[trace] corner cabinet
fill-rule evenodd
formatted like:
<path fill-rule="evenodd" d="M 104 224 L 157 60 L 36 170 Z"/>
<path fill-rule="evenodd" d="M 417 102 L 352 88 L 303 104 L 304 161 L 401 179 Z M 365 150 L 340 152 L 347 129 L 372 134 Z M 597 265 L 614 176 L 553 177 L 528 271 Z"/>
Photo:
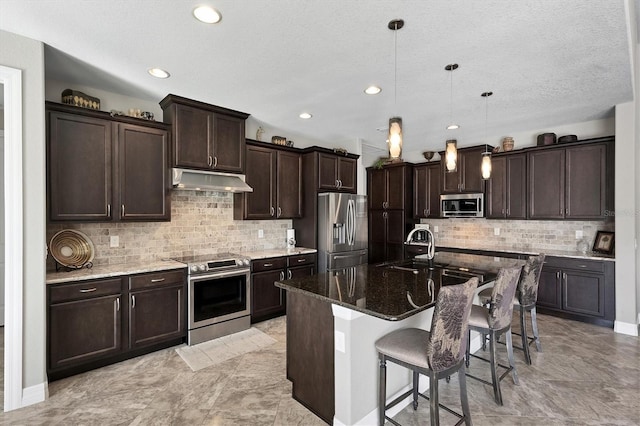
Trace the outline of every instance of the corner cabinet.
<path fill-rule="evenodd" d="M 186 302 L 184 297 L 186 288 L 186 270 L 180 269 L 110 278 L 47 285 L 47 367 L 48 377 L 51 381 L 107 365 L 149 352 L 182 343 L 186 334 Z"/>
<path fill-rule="evenodd" d="M 398 163 L 385 166 L 381 169 L 373 168 L 367 168 L 367 193 L 369 210 L 368 225 L 368 249 L 369 263 L 378 263 L 404 259 L 404 241 L 411 227 L 412 205 L 412 163 Z"/>
<path fill-rule="evenodd" d="M 113 118 L 107 113 L 47 102 L 47 195 L 49 219 L 53 221 L 155 221 L 170 220 L 170 178 L 168 164 L 169 127 L 164 124 L 129 118 Z"/>
<path fill-rule="evenodd" d="M 529 199 L 529 219 L 584 219 L 597 220 L 604 219 L 613 208 L 614 184 L 613 168 L 614 148 L 612 138 L 603 138 L 596 141 L 586 141 L 569 145 L 528 151 Z"/>
<path fill-rule="evenodd" d="M 486 182 L 486 194 L 487 218 L 512 219 L 526 219 L 527 212 L 526 208 L 527 174 L 527 158 L 525 153 L 518 154 L 509 154 L 493 156 L 491 176 Z"/>
<path fill-rule="evenodd" d="M 539 312 L 596 324 L 613 328 L 615 317 L 615 262 L 611 260 L 597 260 L 568 258 L 548 256 L 545 260 L 540 279 L 538 291 L 537 308 Z"/>
<path fill-rule="evenodd" d="M 457 152 L 457 167 L 455 171 L 450 172 L 446 169 L 444 157 L 444 152 L 440 152 L 441 160 L 443 186 L 443 193 L 484 193 L 484 181 L 481 174 L 482 153 L 489 149 L 490 151 L 493 147 L 486 147 L 483 145 L 466 148 L 459 148 Z"/>
<path fill-rule="evenodd" d="M 291 149 L 266 147 L 262 142 L 254 143 L 248 142 L 246 148 L 247 165 L 246 176 L 246 183 L 254 189 L 251 193 L 234 193 L 234 216 L 235 220 L 248 219 L 288 219 L 302 217 L 302 159 L 300 153 Z"/>
<path fill-rule="evenodd" d="M 170 94 L 165 97 L 160 103 L 164 113 L 163 118 L 165 122 L 172 125 L 173 144 L 172 157 L 172 166 L 177 167 L 236 173 L 243 173 L 245 169 L 244 159 L 245 141 L 245 121 L 249 114 L 212 105 Z"/>
<path fill-rule="evenodd" d="M 439 218 L 441 209 L 440 204 L 441 182 L 441 166 L 439 162 L 434 162 L 414 166 L 413 171 L 413 188 L 414 192 L 413 207 L 413 219 L 430 218 Z"/>

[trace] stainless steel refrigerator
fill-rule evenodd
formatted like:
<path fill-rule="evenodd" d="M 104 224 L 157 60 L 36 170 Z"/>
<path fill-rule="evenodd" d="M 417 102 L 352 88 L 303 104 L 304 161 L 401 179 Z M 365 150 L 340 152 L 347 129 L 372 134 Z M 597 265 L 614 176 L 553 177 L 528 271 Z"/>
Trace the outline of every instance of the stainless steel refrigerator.
<path fill-rule="evenodd" d="M 320 273 L 325 271 L 346 268 L 368 262 L 367 241 L 368 226 L 367 221 L 367 200 L 365 195 L 359 195 L 339 193 L 320 193 L 318 197 L 318 269 Z"/>

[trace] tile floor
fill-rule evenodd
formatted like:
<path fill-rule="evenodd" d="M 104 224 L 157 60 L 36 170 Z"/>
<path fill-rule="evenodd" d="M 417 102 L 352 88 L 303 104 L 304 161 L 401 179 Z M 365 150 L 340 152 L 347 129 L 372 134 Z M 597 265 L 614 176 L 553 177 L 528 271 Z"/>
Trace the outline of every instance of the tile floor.
<path fill-rule="evenodd" d="M 278 341 L 273 345 L 229 360 L 221 364 L 193 372 L 172 348 L 51 383 L 49 387 L 50 398 L 45 402 L 0 415 L 0 424 L 17 425 L 63 424 L 70 425 L 318 425 L 325 424 L 291 398 L 291 384 L 285 379 L 285 318 L 277 318 L 255 326 Z M 499 407 L 493 401 L 492 389 L 474 380 L 468 379 L 469 399 L 473 422 L 477 425 L 640 425 L 640 338 L 614 334 L 611 329 L 540 315 L 539 322 L 544 353 L 533 352 L 533 365 L 527 366 L 522 359 L 522 353 L 516 351 L 516 362 L 521 384 L 515 387 L 508 376 L 502 383 L 505 406 Z M 422 400 L 417 412 L 408 407 L 394 418 L 405 425 L 428 424 L 428 401 Z M 453 376 L 450 383 L 440 382 L 441 401 L 456 408 L 458 403 L 457 378 Z M 471 359 L 475 374 L 489 374 L 485 363 Z M 448 413 L 441 416 L 442 424 L 456 423 Z M 499 354 L 504 358 L 504 347 Z M 372 375 L 378 369 L 372 366 Z"/>

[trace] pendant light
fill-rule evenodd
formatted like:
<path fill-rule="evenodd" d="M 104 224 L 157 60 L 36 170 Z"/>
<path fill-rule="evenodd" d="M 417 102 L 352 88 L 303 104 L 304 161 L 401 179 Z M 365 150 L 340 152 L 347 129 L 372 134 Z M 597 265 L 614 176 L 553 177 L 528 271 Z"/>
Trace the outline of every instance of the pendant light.
<path fill-rule="evenodd" d="M 488 109 L 488 98 L 493 95 L 493 92 L 487 91 L 489 92 L 484 92 L 480 95 L 485 98 L 485 151 L 482 155 L 481 170 L 482 175 L 482 179 L 487 180 L 491 178 L 492 166 L 491 157 L 491 153 L 488 149 L 488 145 L 486 144 L 487 136 Z"/>
<path fill-rule="evenodd" d="M 457 169 L 457 139 L 450 139 L 446 141 L 445 160 L 446 172 L 455 172 Z M 445 70 L 451 72 L 450 79 L 450 123 L 446 130 L 454 130 L 459 128 L 459 126 L 453 122 L 453 73 L 460 65 L 453 63 L 445 66 Z"/>
<path fill-rule="evenodd" d="M 397 116 L 389 119 L 389 127 L 388 140 L 389 156 L 392 161 L 401 161 L 402 146 L 403 142 L 402 129 L 402 118 Z M 388 23 L 388 28 L 394 32 L 394 107 L 397 111 L 397 31 L 404 27 L 404 21 L 401 19 L 394 19 Z"/>

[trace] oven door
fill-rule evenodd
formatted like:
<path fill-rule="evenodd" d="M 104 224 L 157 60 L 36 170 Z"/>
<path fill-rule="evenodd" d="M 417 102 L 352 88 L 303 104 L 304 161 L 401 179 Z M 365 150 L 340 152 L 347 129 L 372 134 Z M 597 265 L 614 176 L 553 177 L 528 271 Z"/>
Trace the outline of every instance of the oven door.
<path fill-rule="evenodd" d="M 249 290 L 250 274 L 249 269 L 238 270 L 201 275 L 190 276 L 188 292 L 189 303 L 188 312 L 188 329 L 193 329 L 241 317 L 250 315 L 250 294 Z"/>

